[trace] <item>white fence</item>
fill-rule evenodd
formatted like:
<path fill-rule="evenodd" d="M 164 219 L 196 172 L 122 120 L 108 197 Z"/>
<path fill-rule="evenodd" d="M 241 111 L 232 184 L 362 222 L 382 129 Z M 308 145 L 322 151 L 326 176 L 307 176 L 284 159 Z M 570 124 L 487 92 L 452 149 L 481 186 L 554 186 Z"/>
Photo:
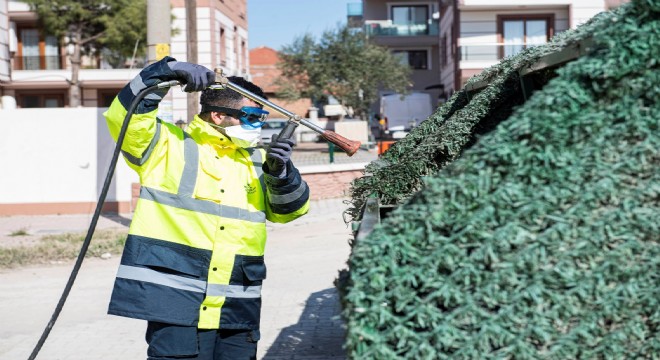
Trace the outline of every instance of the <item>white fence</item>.
<path fill-rule="evenodd" d="M 62 203 L 93 203 L 97 201 L 111 159 L 114 143 L 109 134 L 102 114 L 105 108 L 60 108 L 50 109 L 29 109 L 0 110 L 0 209 L 0 213 L 11 214 L 11 207 L 25 204 L 42 205 Z M 138 182 L 137 175 L 120 159 L 110 191 L 107 198 L 107 202 L 131 202 L 131 183 Z"/>

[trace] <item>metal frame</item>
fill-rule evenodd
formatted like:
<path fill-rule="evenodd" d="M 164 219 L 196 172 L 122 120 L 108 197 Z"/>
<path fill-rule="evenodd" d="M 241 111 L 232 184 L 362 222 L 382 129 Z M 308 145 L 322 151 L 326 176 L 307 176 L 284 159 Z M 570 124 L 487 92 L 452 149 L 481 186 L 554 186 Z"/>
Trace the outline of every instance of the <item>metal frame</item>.
<path fill-rule="evenodd" d="M 594 42 L 592 38 L 587 38 L 585 39 L 571 44 L 560 50 L 541 57 L 534 63 L 518 71 L 521 78 L 528 76 L 536 72 L 561 65 L 576 59 L 590 52 L 594 46 Z M 483 80 L 466 85 L 465 88 L 468 93 L 473 93 L 481 90 L 489 85 L 489 82 Z M 523 91 L 525 94 L 526 88 L 523 82 Z"/>

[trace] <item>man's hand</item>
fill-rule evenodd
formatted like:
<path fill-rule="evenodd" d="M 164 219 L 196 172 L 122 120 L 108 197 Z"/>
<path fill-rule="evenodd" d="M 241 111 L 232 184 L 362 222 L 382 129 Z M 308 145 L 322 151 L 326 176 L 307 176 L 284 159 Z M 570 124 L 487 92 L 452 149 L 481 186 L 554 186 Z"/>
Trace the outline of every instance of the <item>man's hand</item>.
<path fill-rule="evenodd" d="M 268 147 L 266 155 L 266 164 L 268 168 L 268 174 L 277 177 L 282 178 L 286 176 L 286 165 L 290 160 L 294 143 L 289 139 L 277 140 L 278 134 L 274 134 L 271 142 Z"/>
<path fill-rule="evenodd" d="M 172 71 L 174 71 L 181 81 L 186 84 L 184 91 L 189 92 L 202 91 L 214 82 L 215 82 L 215 73 L 204 66 L 186 62 L 180 62 L 175 61 L 167 63 Z"/>

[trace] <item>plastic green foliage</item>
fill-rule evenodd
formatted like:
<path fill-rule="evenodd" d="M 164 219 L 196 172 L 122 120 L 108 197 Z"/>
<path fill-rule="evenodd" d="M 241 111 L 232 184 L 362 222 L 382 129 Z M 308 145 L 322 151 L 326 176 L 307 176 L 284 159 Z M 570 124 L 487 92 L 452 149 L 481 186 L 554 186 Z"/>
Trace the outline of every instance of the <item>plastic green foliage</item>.
<path fill-rule="evenodd" d="M 457 91 L 447 102 L 403 139 L 398 141 L 387 151 L 379 162 L 375 162 L 367 166 L 366 171 L 372 175 L 354 180 L 351 188 L 352 206 L 347 213 L 354 219 L 359 219 L 361 210 L 368 197 L 375 195 L 379 197 L 382 204 L 400 204 L 423 187 L 423 177 L 433 174 L 459 157 L 466 146 L 478 137 L 476 131 L 480 128 L 489 128 L 508 118 L 515 108 L 524 102 L 517 71 L 536 62 L 540 57 L 557 51 L 586 38 L 591 38 L 612 27 L 618 28 L 628 6 L 624 6 L 614 11 L 599 14 L 579 28 L 560 33 L 547 44 L 526 49 L 516 56 L 503 59 L 499 64 L 487 69 L 470 80 L 467 84 L 484 80 L 489 82 L 489 87 L 470 98 L 464 89 Z M 615 47 L 632 40 L 619 36 L 607 38 L 599 37 L 601 45 L 607 47 Z M 644 3 L 637 6 L 647 12 L 652 11 Z M 640 46 L 650 50 L 649 45 L 636 42 Z M 606 64 L 598 64 L 614 70 L 619 65 L 610 67 Z M 647 13 L 649 18 L 657 17 L 657 13 Z M 652 64 L 657 64 L 658 59 L 650 59 Z M 609 62 L 625 60 L 612 58 Z"/>
<path fill-rule="evenodd" d="M 660 103 L 660 1 L 640 0 L 599 16 L 577 30 L 565 32 L 548 46 L 507 59 L 482 74 L 492 85 L 469 100 L 463 90 L 387 154 L 388 165 L 372 165 L 373 175 L 354 184 L 354 205 L 361 203 L 365 194 L 376 192 L 385 202 L 402 203 L 366 239 L 353 243 L 349 277 L 342 299 L 348 328 L 346 348 L 353 359 L 660 359 Z M 585 36 L 592 36 L 599 49 L 560 68 L 557 76 L 520 107 L 510 106 L 521 93 L 511 75 L 537 57 Z M 501 110 L 514 113 L 499 121 L 496 128 L 464 151 L 476 123 L 498 117 Z"/>

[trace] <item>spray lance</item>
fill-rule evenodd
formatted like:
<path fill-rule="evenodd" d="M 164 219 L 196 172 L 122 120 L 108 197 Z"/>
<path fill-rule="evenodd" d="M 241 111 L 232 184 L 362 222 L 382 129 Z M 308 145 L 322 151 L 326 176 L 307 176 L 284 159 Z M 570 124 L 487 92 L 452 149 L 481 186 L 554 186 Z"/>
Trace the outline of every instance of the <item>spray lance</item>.
<path fill-rule="evenodd" d="M 267 106 L 277 111 L 289 119 L 286 126 L 278 135 L 278 140 L 283 139 L 287 139 L 291 137 L 298 126 L 303 125 L 316 132 L 325 140 L 334 144 L 346 152 L 348 156 L 352 156 L 360 147 L 361 143 L 358 141 L 350 140 L 332 131 L 326 130 L 275 104 L 237 85 L 230 82 L 222 73 L 222 69 L 215 68 L 216 78 L 216 82 L 208 87 L 212 89 L 223 90 L 228 88 L 237 92 L 249 99 L 264 106 Z"/>
<path fill-rule="evenodd" d="M 148 87 L 140 91 L 135 97 L 128 108 L 120 130 L 100 195 L 86 235 L 66 285 L 53 313 L 40 338 L 30 354 L 28 360 L 34 360 L 42 348 L 61 312 L 74 283 L 90 244 L 114 174 L 122 145 L 132 116 L 140 101 L 155 90 L 168 88 L 182 84 L 178 80 L 172 80 Z M 339 147 L 351 156 L 360 148 L 360 142 L 347 139 L 333 132 L 321 128 L 303 119 L 299 116 L 277 105 L 230 82 L 222 73 L 221 69 L 216 69 L 216 82 L 210 88 L 220 90 L 231 89 L 258 103 L 272 108 L 288 117 L 289 121 L 285 127 L 278 135 L 278 139 L 287 139 L 291 136 L 299 124 L 303 125 L 320 134 L 323 138 Z"/>

